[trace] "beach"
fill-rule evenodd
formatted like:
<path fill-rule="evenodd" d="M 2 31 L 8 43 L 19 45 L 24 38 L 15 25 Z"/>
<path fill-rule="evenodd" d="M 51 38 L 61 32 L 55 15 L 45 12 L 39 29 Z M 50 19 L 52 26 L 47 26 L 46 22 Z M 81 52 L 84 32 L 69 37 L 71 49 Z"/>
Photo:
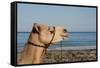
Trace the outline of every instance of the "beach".
<path fill-rule="evenodd" d="M 81 50 L 62 50 L 62 52 L 59 50 L 51 50 L 53 51 L 49 50 L 48 50 L 44 58 L 43 64 L 44 63 L 53 63 L 66 62 L 71 62 L 84 61 L 91 61 L 96 60 L 96 49 L 85 49 Z"/>
<path fill-rule="evenodd" d="M 61 50 L 63 51 L 59 50 L 47 50 L 47 51 L 43 59 L 43 63 L 56 63 L 67 62 L 65 63 L 69 62 L 73 62 L 84 61 L 92 61 L 96 60 L 96 49 L 87 49 L 77 50 L 73 49 L 75 50 Z M 17 56 L 21 56 L 20 55 L 20 53 L 18 53 Z M 18 57 L 16 58 L 19 59 Z"/>

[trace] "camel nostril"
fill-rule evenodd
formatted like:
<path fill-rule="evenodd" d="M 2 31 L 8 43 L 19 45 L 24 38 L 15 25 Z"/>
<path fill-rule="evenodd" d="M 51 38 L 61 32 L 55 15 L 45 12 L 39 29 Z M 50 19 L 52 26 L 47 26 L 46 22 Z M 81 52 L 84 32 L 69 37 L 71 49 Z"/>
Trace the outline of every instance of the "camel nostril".
<path fill-rule="evenodd" d="M 67 32 L 67 30 L 65 29 L 62 31 Z"/>

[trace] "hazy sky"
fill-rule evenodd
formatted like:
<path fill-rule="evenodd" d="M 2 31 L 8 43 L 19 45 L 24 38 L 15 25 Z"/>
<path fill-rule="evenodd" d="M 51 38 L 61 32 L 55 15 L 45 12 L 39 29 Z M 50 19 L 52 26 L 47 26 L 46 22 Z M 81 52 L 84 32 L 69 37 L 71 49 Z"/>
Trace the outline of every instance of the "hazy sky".
<path fill-rule="evenodd" d="M 18 21 L 17 19 L 18 23 L 18 32 L 30 32 L 32 29 L 32 25 L 33 27 L 34 22 L 39 23 L 47 24 L 53 26 L 51 25 L 56 26 L 63 26 L 68 29 L 69 32 L 95 32 L 96 30 L 96 8 L 89 8 L 69 6 L 56 6 L 44 5 L 24 4 L 20 4 L 19 2 L 18 7 L 18 19 L 17 17 Z"/>

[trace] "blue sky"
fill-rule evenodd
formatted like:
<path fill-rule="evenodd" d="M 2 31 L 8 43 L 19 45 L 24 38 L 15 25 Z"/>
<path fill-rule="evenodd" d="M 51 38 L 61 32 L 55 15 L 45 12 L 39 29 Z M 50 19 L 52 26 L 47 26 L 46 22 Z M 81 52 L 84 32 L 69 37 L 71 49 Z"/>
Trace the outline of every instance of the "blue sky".
<path fill-rule="evenodd" d="M 30 32 L 32 29 L 33 24 L 36 23 L 47 24 L 53 26 L 62 26 L 66 28 L 66 30 L 67 28 L 69 32 L 95 32 L 96 30 L 96 8 L 90 8 L 82 7 L 66 6 L 56 6 L 44 5 L 28 4 L 20 4 L 19 2 L 18 6 L 18 10 L 17 11 L 18 15 L 17 18 L 18 16 L 17 20 L 18 22 L 17 29 L 18 27 L 18 32 Z"/>

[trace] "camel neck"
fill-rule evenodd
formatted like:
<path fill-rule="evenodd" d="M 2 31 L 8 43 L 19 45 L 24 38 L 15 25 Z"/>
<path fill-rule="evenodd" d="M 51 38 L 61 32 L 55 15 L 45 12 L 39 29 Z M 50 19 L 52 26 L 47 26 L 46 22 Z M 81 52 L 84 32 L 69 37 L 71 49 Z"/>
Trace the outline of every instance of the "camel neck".
<path fill-rule="evenodd" d="M 34 46 L 33 46 L 30 44 L 26 44 L 24 50 L 20 59 L 22 61 L 19 61 L 19 64 L 38 64 L 42 62 L 42 59 L 44 55 L 44 52 L 45 48 Z"/>
<path fill-rule="evenodd" d="M 36 64 L 41 63 L 45 52 L 45 48 L 41 47 L 33 46 L 35 51 L 34 52 L 34 56 L 32 57 L 34 57 L 32 61 L 32 63 Z"/>

